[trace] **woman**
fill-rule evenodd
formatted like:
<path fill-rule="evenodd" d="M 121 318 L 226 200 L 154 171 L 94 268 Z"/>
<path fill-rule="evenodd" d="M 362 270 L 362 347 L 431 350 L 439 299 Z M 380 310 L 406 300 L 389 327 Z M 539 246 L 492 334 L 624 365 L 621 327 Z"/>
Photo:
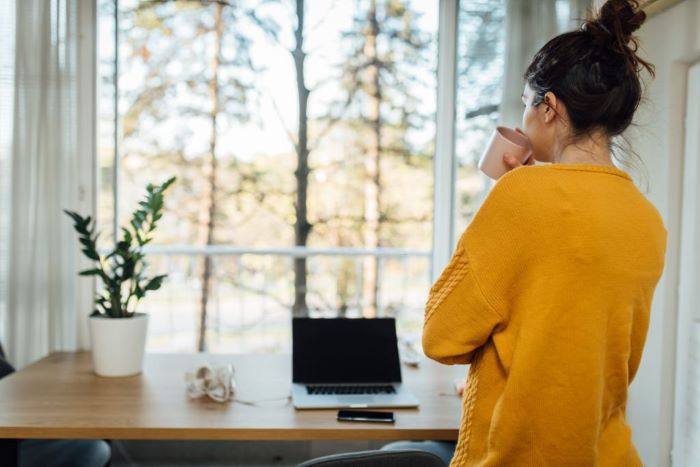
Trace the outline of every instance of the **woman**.
<path fill-rule="evenodd" d="M 427 356 L 445 364 L 471 364 L 467 387 L 464 392 L 462 421 L 452 466 L 641 466 L 625 416 L 628 388 L 637 371 L 647 331 L 652 296 L 664 265 L 666 232 L 658 212 L 637 189 L 628 174 L 612 165 L 611 138 L 619 135 L 630 125 L 643 93 L 639 75 L 643 68 L 653 74 L 653 66 L 636 56 L 637 40 L 631 35 L 646 19 L 635 1 L 608 0 L 597 17 L 585 23 L 581 30 L 555 37 L 536 54 L 525 75 L 523 130 L 531 141 L 534 159 L 550 164 L 517 167 L 499 180 L 460 240 L 450 263 L 432 288 L 426 308 L 423 344 Z M 514 167 L 518 164 L 506 154 L 504 159 Z"/>

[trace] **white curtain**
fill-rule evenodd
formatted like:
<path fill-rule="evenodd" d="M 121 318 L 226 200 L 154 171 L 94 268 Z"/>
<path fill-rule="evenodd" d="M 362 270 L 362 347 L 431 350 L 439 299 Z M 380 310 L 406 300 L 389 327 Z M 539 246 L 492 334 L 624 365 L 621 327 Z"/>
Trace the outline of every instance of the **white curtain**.
<path fill-rule="evenodd" d="M 561 33 L 578 27 L 582 19 L 586 18 L 592 4 L 591 0 L 506 0 L 506 55 L 501 104 L 500 108 L 501 124 L 513 127 L 520 127 L 523 109 L 521 99 L 524 84 L 523 75 L 535 54 L 548 40 Z"/>
<path fill-rule="evenodd" d="M 65 208 L 90 213 L 93 209 L 94 175 L 85 167 L 94 167 L 94 113 L 86 103 L 94 102 L 94 44 L 94 2 L 90 0 L 23 0 L 13 2 L 15 11 L 15 40 L 12 131 L 10 166 L 9 213 L 5 234 L 8 253 L 3 259 L 8 274 L 5 284 L 6 304 L 5 347 L 10 360 L 19 368 L 55 350 L 75 350 L 86 345 L 84 318 L 90 310 L 88 285 L 75 275 L 82 265 L 76 236 L 68 219 L 61 210 Z"/>
<path fill-rule="evenodd" d="M 0 0 L 0 343 L 4 342 L 7 304 L 7 257 L 9 251 L 7 237 L 9 217 L 10 163 L 13 105 L 14 73 L 14 46 L 15 30 L 14 26 L 15 8 L 15 0 Z"/>

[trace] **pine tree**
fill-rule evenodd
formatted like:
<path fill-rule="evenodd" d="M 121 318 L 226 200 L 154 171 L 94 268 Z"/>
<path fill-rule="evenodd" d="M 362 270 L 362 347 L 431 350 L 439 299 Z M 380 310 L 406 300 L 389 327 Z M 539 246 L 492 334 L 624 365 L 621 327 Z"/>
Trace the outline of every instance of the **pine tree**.
<path fill-rule="evenodd" d="M 429 47 L 430 35 L 419 29 L 416 23 L 416 14 L 410 7 L 410 2 L 401 0 L 371 0 L 359 3 L 353 29 L 344 34 L 350 45 L 344 72 L 346 91 L 358 110 L 356 115 L 363 124 L 363 164 L 364 168 L 362 237 L 364 249 L 374 250 L 384 245 L 382 225 L 387 219 L 387 208 L 383 199 L 383 186 L 382 159 L 388 155 L 410 158 L 414 151 L 402 136 L 409 127 L 417 125 L 427 116 L 421 112 L 419 104 L 420 87 L 425 85 L 415 73 L 416 65 L 427 63 L 425 54 Z M 378 257 L 370 254 L 363 259 L 363 316 L 368 317 L 377 317 L 378 279 Z"/>
<path fill-rule="evenodd" d="M 220 128 L 228 121 L 243 121 L 249 118 L 248 100 L 253 88 L 250 77 L 252 65 L 249 55 L 249 41 L 237 28 L 239 10 L 234 2 L 160 2 L 140 2 L 135 9 L 121 11 L 124 28 L 129 28 L 127 58 L 134 70 L 142 70 L 143 82 L 126 93 L 128 104 L 122 120 L 124 165 L 129 166 L 128 160 L 142 158 L 159 170 L 177 174 L 180 181 L 180 193 L 173 192 L 178 208 L 176 212 L 188 227 L 191 242 L 205 247 L 217 243 L 217 228 L 221 224 L 223 212 L 219 209 L 221 157 L 235 160 L 235 154 L 230 151 L 224 155 L 219 143 Z M 207 327 L 209 299 L 215 275 L 211 256 L 204 255 L 199 269 L 200 293 L 198 311 L 197 350 L 207 350 Z M 130 174 L 134 181 L 142 177 L 138 169 Z"/>

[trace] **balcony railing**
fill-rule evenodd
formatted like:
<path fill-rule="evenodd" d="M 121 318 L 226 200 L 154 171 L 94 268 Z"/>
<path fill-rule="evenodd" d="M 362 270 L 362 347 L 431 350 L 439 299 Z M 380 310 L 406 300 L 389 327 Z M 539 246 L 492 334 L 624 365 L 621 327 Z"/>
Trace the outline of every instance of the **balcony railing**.
<path fill-rule="evenodd" d="M 194 351 L 196 346 L 201 304 L 203 258 L 210 257 L 212 261 L 212 276 L 207 308 L 207 350 L 215 352 L 281 352 L 291 350 L 291 307 L 294 301 L 294 282 L 293 263 L 295 258 L 307 257 L 307 292 L 306 297 L 310 317 L 359 317 L 362 313 L 363 258 L 374 255 L 378 263 L 377 315 L 396 317 L 400 339 L 418 341 L 421 332 L 423 309 L 430 285 L 430 251 L 387 248 L 372 250 L 352 248 L 268 248 L 262 249 L 225 246 L 148 246 L 150 273 L 168 273 L 169 277 L 161 288 L 141 302 L 140 309 L 150 314 L 148 351 Z"/>

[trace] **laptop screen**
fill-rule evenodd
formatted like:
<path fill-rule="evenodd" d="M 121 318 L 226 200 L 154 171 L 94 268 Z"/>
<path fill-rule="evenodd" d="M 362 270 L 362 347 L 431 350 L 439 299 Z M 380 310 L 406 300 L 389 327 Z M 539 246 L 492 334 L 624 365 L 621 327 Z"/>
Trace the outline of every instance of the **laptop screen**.
<path fill-rule="evenodd" d="M 395 323 L 394 318 L 358 319 L 339 318 L 335 319 L 294 318 L 292 327 L 293 359 L 293 383 L 384 383 L 401 382 L 401 377 Z"/>

